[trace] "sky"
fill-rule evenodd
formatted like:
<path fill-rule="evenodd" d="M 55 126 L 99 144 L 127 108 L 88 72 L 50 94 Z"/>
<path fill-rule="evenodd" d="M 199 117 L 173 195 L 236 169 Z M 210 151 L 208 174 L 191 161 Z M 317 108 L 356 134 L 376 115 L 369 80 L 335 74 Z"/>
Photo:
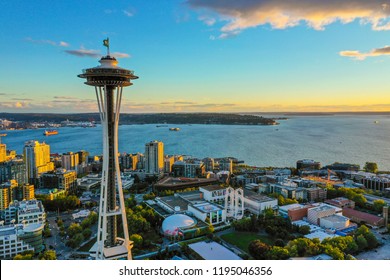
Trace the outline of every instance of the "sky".
<path fill-rule="evenodd" d="M 41 0 L 0 0 L 0 38 L 1 42 L 0 93 L 0 112 L 34 112 L 57 113 L 97 112 L 97 107 L 93 88 L 83 84 L 83 80 L 77 77 L 83 69 L 97 66 L 99 58 L 107 52 L 102 42 L 108 36 L 112 54 L 117 58 L 121 67 L 133 70 L 139 78 L 131 87 L 124 89 L 122 112 L 130 113 L 157 112 L 287 112 L 390 111 L 390 1 L 368 0 L 162 0 L 155 1 L 135 0 L 69 0 L 65 1 Z"/>

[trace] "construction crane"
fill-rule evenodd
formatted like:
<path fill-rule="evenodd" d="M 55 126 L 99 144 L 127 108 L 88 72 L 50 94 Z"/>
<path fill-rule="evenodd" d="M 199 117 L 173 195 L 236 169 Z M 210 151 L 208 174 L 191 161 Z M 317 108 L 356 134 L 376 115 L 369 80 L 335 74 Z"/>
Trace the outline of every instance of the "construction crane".
<path fill-rule="evenodd" d="M 337 176 L 337 173 L 329 169 L 327 169 L 328 174 L 327 179 L 327 180 L 329 184 L 331 174 L 333 174 Z"/>
<path fill-rule="evenodd" d="M 8 135 L 6 134 L 0 134 L 0 144 L 2 144 L 1 139 L 1 137 L 4 137 Z"/>

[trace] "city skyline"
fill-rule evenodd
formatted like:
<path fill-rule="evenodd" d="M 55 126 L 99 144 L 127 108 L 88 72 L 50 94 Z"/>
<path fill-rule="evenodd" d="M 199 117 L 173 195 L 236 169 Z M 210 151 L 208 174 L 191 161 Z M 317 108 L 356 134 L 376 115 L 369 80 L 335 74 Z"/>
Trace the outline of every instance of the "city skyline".
<path fill-rule="evenodd" d="M 98 111 L 95 99 L 75 77 L 81 68 L 92 64 L 106 52 L 101 40 L 110 37 L 112 54 L 121 60 L 124 67 L 136 70 L 142 77 L 135 87 L 136 95 L 128 94 L 124 99 L 122 112 L 212 112 L 359 111 L 390 111 L 389 84 L 384 83 L 390 51 L 385 35 L 389 29 L 390 1 L 379 1 L 347 0 L 341 4 L 336 1 L 247 1 L 223 1 L 211 0 L 161 1 L 151 4 L 144 1 L 72 1 L 53 3 L 46 1 L 31 2 L 27 1 L 3 2 L 0 22 L 3 27 L 3 66 L 0 70 L 3 81 L 0 87 L 0 112 L 28 112 L 69 113 Z"/>

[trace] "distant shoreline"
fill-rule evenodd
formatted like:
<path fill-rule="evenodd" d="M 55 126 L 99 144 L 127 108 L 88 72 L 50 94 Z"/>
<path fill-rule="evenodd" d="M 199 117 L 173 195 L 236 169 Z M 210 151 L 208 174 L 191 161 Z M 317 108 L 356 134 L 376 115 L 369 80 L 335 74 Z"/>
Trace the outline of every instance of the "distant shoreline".
<path fill-rule="evenodd" d="M 270 118 L 248 114 L 209 113 L 167 113 L 145 114 L 130 114 L 122 113 L 120 119 L 120 124 L 124 125 L 129 124 L 205 124 L 228 125 L 276 125 L 280 124 L 276 120 L 286 118 Z M 93 122 L 100 123 L 100 117 L 98 113 L 70 114 L 29 113 L 0 113 L 0 119 L 6 119 L 15 122 L 42 123 L 53 123 L 60 124 L 67 121 L 76 122 Z"/>

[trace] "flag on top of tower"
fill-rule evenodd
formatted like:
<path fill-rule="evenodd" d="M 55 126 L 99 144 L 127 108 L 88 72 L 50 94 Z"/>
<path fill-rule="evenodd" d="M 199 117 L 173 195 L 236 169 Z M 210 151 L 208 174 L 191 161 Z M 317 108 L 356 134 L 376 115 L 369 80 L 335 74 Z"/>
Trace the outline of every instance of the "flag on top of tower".
<path fill-rule="evenodd" d="M 103 44 L 104 46 L 109 47 L 109 38 L 103 40 Z"/>

